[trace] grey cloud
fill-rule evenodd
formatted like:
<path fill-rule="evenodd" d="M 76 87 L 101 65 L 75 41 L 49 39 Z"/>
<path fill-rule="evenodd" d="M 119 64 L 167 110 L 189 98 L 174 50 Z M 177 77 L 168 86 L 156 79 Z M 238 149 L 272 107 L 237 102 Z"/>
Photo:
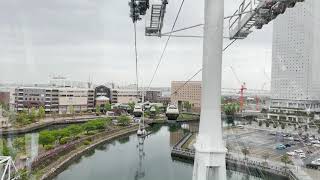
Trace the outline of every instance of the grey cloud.
<path fill-rule="evenodd" d="M 47 82 L 49 74 L 64 74 L 75 80 L 87 80 L 89 76 L 94 77 L 94 81 L 99 82 L 115 81 L 134 83 L 134 70 L 133 26 L 129 16 L 128 0 L 54 0 L 18 0 L 6 1 L 2 0 L 0 4 L 0 82 L 21 82 L 34 83 Z M 247 81 L 248 86 L 256 88 L 263 83 L 257 78 L 265 78 L 264 73 L 258 71 L 263 68 L 258 59 L 267 59 L 267 73 L 270 69 L 270 57 L 272 30 L 272 24 L 251 34 L 248 39 L 237 42 L 224 54 L 224 67 L 232 65 L 236 67 L 239 75 L 243 81 Z M 170 86 L 171 80 L 185 80 L 198 70 L 201 66 L 202 54 L 202 39 L 172 38 L 153 85 L 158 86 Z M 140 73 L 142 84 L 148 84 L 161 54 L 166 38 L 150 37 L 144 37 L 145 18 L 137 24 Z M 203 22 L 204 1 L 194 1 L 186 0 L 176 27 L 179 28 L 196 24 Z M 163 31 L 170 31 L 181 0 L 170 0 L 167 12 Z M 223 77 L 224 86 L 231 87 L 238 87 L 238 82 L 234 81 L 233 74 L 225 69 Z M 231 15 L 239 4 L 239 0 L 225 0 L 225 15 Z M 190 35 L 202 35 L 202 27 L 179 33 Z M 251 67 L 258 67 L 254 72 Z M 196 80 L 202 79 L 199 75 Z M 229 43 L 226 39 L 225 44 Z M 254 53 L 248 56 L 250 52 Z"/>

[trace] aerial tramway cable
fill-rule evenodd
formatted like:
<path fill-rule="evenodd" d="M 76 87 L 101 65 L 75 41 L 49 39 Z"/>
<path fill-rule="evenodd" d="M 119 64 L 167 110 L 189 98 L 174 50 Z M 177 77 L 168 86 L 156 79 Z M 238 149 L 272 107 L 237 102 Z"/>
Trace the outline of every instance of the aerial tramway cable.
<path fill-rule="evenodd" d="M 173 95 L 177 93 L 186 85 L 195 77 L 202 71 L 202 68 L 200 69 L 192 76 L 182 85 L 173 93 L 170 95 Z M 235 38 L 234 40 L 229 43 L 223 50 L 223 52 L 229 48 L 236 40 Z"/>
<path fill-rule="evenodd" d="M 149 84 L 148 86 L 148 90 L 149 90 L 154 79 L 160 65 L 163 59 L 166 49 L 171 38 L 172 32 L 173 32 L 175 27 L 181 11 L 184 3 L 185 1 L 186 0 L 182 0 L 182 2 L 181 3 L 177 14 L 175 20 L 168 37 L 162 52 L 159 60 L 155 70 L 153 74 Z"/>

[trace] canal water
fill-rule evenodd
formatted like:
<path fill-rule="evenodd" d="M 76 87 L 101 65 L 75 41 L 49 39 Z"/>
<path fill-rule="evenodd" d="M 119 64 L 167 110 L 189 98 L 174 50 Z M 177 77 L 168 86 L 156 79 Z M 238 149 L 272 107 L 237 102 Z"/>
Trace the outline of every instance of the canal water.
<path fill-rule="evenodd" d="M 161 126 L 157 125 L 152 127 L 153 133 L 142 142 L 138 138 L 135 134 L 112 142 L 103 144 L 85 155 L 71 165 L 64 171 L 55 178 L 55 180 L 86 180 L 90 179 L 95 180 L 139 180 L 192 180 L 192 175 L 193 166 L 192 164 L 176 161 L 171 158 L 170 151 L 173 145 L 176 144 L 187 131 L 186 129 L 192 130 L 193 126 L 188 125 L 176 126 L 178 125 Z M 237 172 L 229 171 L 227 173 L 228 180 L 260 180 L 260 178 Z M 268 178 L 264 177 L 264 179 L 277 180 L 277 178 L 273 177 Z"/>

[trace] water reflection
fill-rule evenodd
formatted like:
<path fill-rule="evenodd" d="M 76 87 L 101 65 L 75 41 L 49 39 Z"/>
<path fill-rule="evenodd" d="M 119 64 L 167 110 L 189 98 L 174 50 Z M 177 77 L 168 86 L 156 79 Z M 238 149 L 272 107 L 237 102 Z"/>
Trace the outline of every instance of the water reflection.
<path fill-rule="evenodd" d="M 174 144 L 184 135 L 186 130 L 189 131 L 195 127 L 191 125 L 186 126 L 185 124 L 175 125 L 169 124 L 171 125 L 159 127 L 160 126 L 153 127 L 150 129 L 155 129 L 156 133 L 150 134 L 152 135 L 145 139 L 138 138 L 135 134 L 130 136 L 129 138 L 113 141 L 114 146 L 100 146 L 91 156 L 83 157 L 81 163 L 76 163 L 76 162 L 55 178 L 57 180 L 85 180 L 87 179 L 102 180 L 110 179 L 125 180 L 133 179 L 138 180 L 164 180 L 162 179 L 171 180 L 183 179 L 186 180 L 192 180 L 192 175 L 193 165 L 189 163 L 185 163 L 173 160 L 170 155 L 171 147 Z M 228 180 L 239 180 L 246 179 L 253 180 L 260 179 L 251 176 L 247 176 L 241 173 L 231 171 L 227 171 Z M 103 149 L 102 147 L 108 147 L 108 150 Z"/>
<path fill-rule="evenodd" d="M 145 176 L 145 170 L 143 166 L 143 161 L 145 157 L 144 146 L 145 137 L 138 137 L 138 145 L 137 145 L 139 160 L 138 167 L 134 177 L 135 180 L 143 179 Z"/>

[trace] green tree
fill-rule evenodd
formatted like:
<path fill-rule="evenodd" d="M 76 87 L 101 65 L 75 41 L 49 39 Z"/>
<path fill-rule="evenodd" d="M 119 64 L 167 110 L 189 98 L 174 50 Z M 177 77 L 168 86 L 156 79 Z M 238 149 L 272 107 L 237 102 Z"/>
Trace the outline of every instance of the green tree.
<path fill-rule="evenodd" d="M 61 144 L 61 139 L 65 138 L 70 136 L 70 133 L 67 128 L 63 128 L 63 129 L 51 131 L 51 132 L 55 138 L 57 141 L 58 139 L 59 144 Z"/>
<path fill-rule="evenodd" d="M 187 112 L 190 112 L 192 107 L 192 105 L 189 101 L 185 101 L 183 105 Z"/>
<path fill-rule="evenodd" d="M 285 165 L 286 168 L 288 166 L 286 165 L 292 162 L 289 156 L 289 155 L 286 154 L 282 156 L 281 159 L 281 163 L 282 161 Z"/>
<path fill-rule="evenodd" d="M 43 145 L 43 147 L 46 145 L 50 145 L 55 142 L 56 138 L 55 140 L 55 137 L 52 132 L 51 132 L 47 130 L 43 131 L 42 130 L 39 134 L 39 144 Z"/>
<path fill-rule="evenodd" d="M 35 122 L 37 117 L 37 113 L 35 108 L 33 107 L 32 107 L 28 115 L 28 118 L 31 122 Z"/>
<path fill-rule="evenodd" d="M 14 148 L 20 151 L 25 151 L 26 147 L 25 149 L 26 145 L 26 140 L 24 136 L 23 137 L 19 137 L 14 139 L 13 144 L 12 144 Z"/>
<path fill-rule="evenodd" d="M 227 123 L 228 125 L 232 124 L 233 126 L 234 122 L 234 117 L 235 113 L 239 111 L 239 105 L 236 103 L 228 103 L 223 105 L 223 110 L 225 113 L 227 117 Z"/>
<path fill-rule="evenodd" d="M 241 150 L 242 154 L 246 157 L 244 158 L 247 159 L 247 155 L 251 154 L 250 153 L 250 152 L 249 148 L 246 147 Z"/>
<path fill-rule="evenodd" d="M 90 124 L 91 122 L 94 126 L 96 130 L 101 130 L 105 129 L 106 125 L 106 121 L 103 119 L 98 119 L 96 120 L 90 121 Z"/>
<path fill-rule="evenodd" d="M 96 105 L 95 109 L 96 108 L 95 112 L 96 110 L 96 114 L 98 114 L 98 116 L 101 112 L 101 110 L 100 105 Z"/>
<path fill-rule="evenodd" d="M 29 120 L 28 113 L 25 111 L 21 111 L 23 112 L 18 113 L 16 120 L 17 123 L 20 124 L 24 125 L 29 124 L 32 122 Z"/>
<path fill-rule="evenodd" d="M 106 102 L 104 106 L 105 107 L 105 111 L 110 111 L 112 108 L 111 104 L 108 102 Z"/>
<path fill-rule="evenodd" d="M 125 115 L 122 115 L 118 117 L 118 123 L 125 126 L 126 124 L 127 126 L 130 122 L 130 118 L 129 117 Z"/>
<path fill-rule="evenodd" d="M 86 132 L 86 134 L 89 134 L 89 132 L 95 130 L 96 128 L 96 126 L 94 122 L 89 122 L 91 121 L 88 122 L 82 125 L 84 126 L 82 126 L 83 128 Z"/>
<path fill-rule="evenodd" d="M 38 118 L 40 119 L 44 119 L 45 117 L 45 110 L 43 106 L 41 106 L 38 111 Z"/>
<path fill-rule="evenodd" d="M 128 103 L 129 106 L 132 111 L 133 111 L 133 110 L 135 106 L 135 102 L 132 101 Z"/>
<path fill-rule="evenodd" d="M 82 127 L 78 125 L 71 125 L 67 127 L 67 131 L 69 131 L 70 135 L 74 138 L 83 131 Z"/>
<path fill-rule="evenodd" d="M 0 149 L 0 155 L 6 156 L 10 156 L 12 153 L 12 149 L 9 148 L 6 140 L 4 139 L 0 139 L 0 146 L 1 144 Z"/>

